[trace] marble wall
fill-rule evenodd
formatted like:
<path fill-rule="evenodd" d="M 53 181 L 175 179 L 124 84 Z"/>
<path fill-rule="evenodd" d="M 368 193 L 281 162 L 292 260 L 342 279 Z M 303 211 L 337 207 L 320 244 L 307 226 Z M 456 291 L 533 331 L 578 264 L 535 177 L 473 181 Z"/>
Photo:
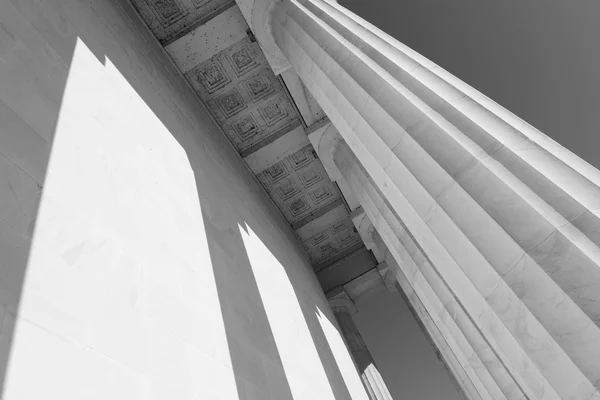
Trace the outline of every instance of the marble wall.
<path fill-rule="evenodd" d="M 350 399 L 358 391 L 346 387 L 353 369 L 337 363 L 350 360 L 323 330 L 323 318 L 334 320 L 314 274 L 291 230 L 160 46 L 126 2 L 114 0 L 66 1 L 9 0 L 0 2 L 0 292 L 0 376 L 3 399 L 232 399 Z"/>

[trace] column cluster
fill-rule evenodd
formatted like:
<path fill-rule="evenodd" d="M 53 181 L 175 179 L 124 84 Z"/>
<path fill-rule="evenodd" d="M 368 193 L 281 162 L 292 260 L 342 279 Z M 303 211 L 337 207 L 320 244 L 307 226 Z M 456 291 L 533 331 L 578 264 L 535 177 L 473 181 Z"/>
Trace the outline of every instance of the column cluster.
<path fill-rule="evenodd" d="M 409 300 L 469 399 L 596 399 L 600 393 L 600 173 L 532 127 L 421 56 L 337 4 L 319 0 L 282 0 L 271 7 L 269 25 L 273 40 L 330 119 L 334 128 L 318 130 L 311 139 L 333 179 L 343 180 L 345 186 L 357 200 L 374 229 L 368 237 Z"/>

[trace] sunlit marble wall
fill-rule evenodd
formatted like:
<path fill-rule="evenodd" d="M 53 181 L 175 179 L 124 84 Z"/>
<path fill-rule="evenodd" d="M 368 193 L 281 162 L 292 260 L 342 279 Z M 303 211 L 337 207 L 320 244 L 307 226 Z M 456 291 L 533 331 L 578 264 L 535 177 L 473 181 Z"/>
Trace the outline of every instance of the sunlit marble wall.
<path fill-rule="evenodd" d="M 351 399 L 365 398 L 361 386 L 345 385 L 359 379 L 334 330 L 322 328 L 333 318 L 318 283 L 293 234 L 149 32 L 125 2 L 105 0 L 55 2 L 51 1 L 15 0 L 0 2 L 0 185 L 0 376 L 4 399 L 275 399 Z"/>

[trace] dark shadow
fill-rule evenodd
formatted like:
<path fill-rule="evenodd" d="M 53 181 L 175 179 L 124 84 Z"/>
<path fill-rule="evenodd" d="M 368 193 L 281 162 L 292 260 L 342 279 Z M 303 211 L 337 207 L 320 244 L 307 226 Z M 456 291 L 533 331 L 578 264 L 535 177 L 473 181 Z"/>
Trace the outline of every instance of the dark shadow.
<path fill-rule="evenodd" d="M 71 32 L 44 38 L 37 32 L 44 20 L 30 21 L 34 14 L 32 4 L 3 1 L 0 5 L 0 58 L 4 60 L 0 72 L 0 278 L 0 397 L 3 390 L 14 337 L 15 319 L 19 309 L 25 276 L 29 260 L 40 200 L 44 186 L 53 139 L 77 37 Z M 61 43 L 54 47 L 52 42 Z M 98 60 L 104 62 L 102 55 Z"/>
<path fill-rule="evenodd" d="M 205 201 L 201 206 L 211 259 L 220 302 L 239 399 L 243 400 L 275 398 L 283 400 L 293 400 L 287 379 L 263 303 L 238 227 L 238 222 L 218 204 L 212 206 Z M 270 388 L 278 388 L 278 393 L 269 393 Z M 274 378 L 281 380 L 277 382 L 270 381 Z"/>
<path fill-rule="evenodd" d="M 2 175 L 0 184 L 0 316 L 2 323 L 0 338 L 0 389 L 3 393 L 13 342 L 16 315 L 20 313 L 25 278 L 32 253 L 40 204 L 43 195 L 58 122 L 76 49 L 80 45 L 91 51 L 102 65 L 112 65 L 183 148 L 194 171 L 230 352 L 240 399 L 268 398 L 261 390 L 277 388 L 278 400 L 293 399 L 290 388 L 239 229 L 247 224 L 256 232 L 289 275 L 292 268 L 309 268 L 301 249 L 287 224 L 275 210 L 224 136 L 215 126 L 210 116 L 129 4 L 125 0 L 55 1 L 12 0 L 0 2 L 0 58 L 6 61 L 0 70 L 0 156 Z M 306 287 L 297 287 L 296 275 L 289 279 L 336 399 L 347 399 L 349 395 L 316 315 L 319 306 L 327 307 L 315 277 L 302 272 L 302 284 L 313 284 L 308 295 Z M 259 199 L 264 209 L 240 211 L 241 215 L 249 215 L 241 220 L 220 202 L 245 190 L 254 200 Z M 295 250 L 293 256 L 269 242 L 277 233 L 266 234 L 262 225 L 280 232 Z M 246 199 L 237 198 L 230 201 L 243 209 Z M 241 186 L 240 192 L 229 190 L 234 186 Z M 323 304 L 315 304 L 315 293 Z M 220 171 L 208 178 L 209 171 Z M 62 256 L 68 262 L 71 254 Z"/>
<path fill-rule="evenodd" d="M 248 234 L 256 234 L 261 243 L 269 254 L 263 261 L 272 256 L 276 261 L 272 267 L 280 270 L 271 272 L 275 277 L 279 271 L 280 275 L 272 280 L 272 284 L 281 285 L 288 285 L 292 291 L 293 300 L 289 310 L 290 314 L 294 312 L 294 307 L 297 306 L 310 333 L 310 343 L 298 343 L 299 346 L 304 345 L 313 347 L 319 360 L 314 360 L 323 366 L 323 370 L 329 386 L 335 399 L 350 399 L 351 396 L 341 372 L 329 339 L 324 331 L 322 324 L 319 320 L 319 316 L 326 318 L 338 332 L 342 341 L 343 341 L 337 322 L 333 316 L 329 317 L 326 313 L 329 307 L 315 276 L 307 276 L 314 274 L 294 237 L 290 239 L 295 251 L 293 255 L 286 251 L 284 246 L 273 245 L 273 237 L 262 224 L 257 221 L 239 221 L 230 225 L 235 229 L 241 229 Z M 236 240 L 236 244 L 241 244 L 244 257 L 243 265 L 249 268 L 247 274 L 253 274 L 252 266 L 250 265 L 247 244 Z M 256 284 L 255 275 L 251 281 L 253 291 Z M 217 283 L 219 292 L 227 286 Z M 324 302 L 315 302 L 316 298 L 320 298 Z M 324 392 L 322 398 L 328 398 Z M 273 215 L 274 220 L 280 216 Z M 263 292 L 261 300 L 265 301 Z M 249 285 L 247 280 L 244 285 Z M 203 207 L 204 211 L 209 207 Z"/>
<path fill-rule="evenodd" d="M 468 398 L 461 385 L 445 360 L 428 330 L 419 316 L 416 310 L 406 294 L 398 282 L 395 283 L 396 290 L 400 295 L 404 304 L 409 311 L 414 322 L 415 322 L 423 336 L 427 341 L 430 347 L 438 360 L 443 367 L 446 374 L 459 395 L 464 399 Z"/>

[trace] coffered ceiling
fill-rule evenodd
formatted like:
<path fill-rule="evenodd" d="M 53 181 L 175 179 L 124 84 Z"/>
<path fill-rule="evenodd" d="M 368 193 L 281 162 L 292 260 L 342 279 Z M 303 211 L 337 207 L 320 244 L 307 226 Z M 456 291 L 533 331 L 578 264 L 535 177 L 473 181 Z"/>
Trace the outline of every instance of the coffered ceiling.
<path fill-rule="evenodd" d="M 349 217 L 348 209 L 337 185 L 330 180 L 307 137 L 305 128 L 326 116 L 293 72 L 286 72 L 286 81 L 280 76 L 275 76 L 235 2 L 231 0 L 131 0 L 141 16 L 212 114 L 224 133 L 251 169 L 298 236 L 308 257 L 316 272 L 361 253 L 367 252 Z M 292 98 L 290 91 L 297 94 Z"/>

